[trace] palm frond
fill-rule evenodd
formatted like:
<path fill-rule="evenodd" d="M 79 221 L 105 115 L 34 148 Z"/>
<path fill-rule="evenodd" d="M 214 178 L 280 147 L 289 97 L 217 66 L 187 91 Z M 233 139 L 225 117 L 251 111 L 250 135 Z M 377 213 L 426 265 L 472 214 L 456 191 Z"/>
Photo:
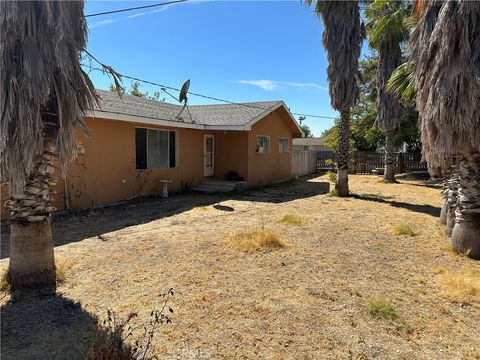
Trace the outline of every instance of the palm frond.
<path fill-rule="evenodd" d="M 395 69 L 390 77 L 387 84 L 387 91 L 394 94 L 397 98 L 402 100 L 409 104 L 413 104 L 415 100 L 416 92 L 415 87 L 416 83 L 413 75 L 415 70 L 415 63 L 412 61 L 407 61 Z"/>
<path fill-rule="evenodd" d="M 378 96 L 377 100 L 378 104 L 377 123 L 382 130 L 389 132 L 393 131 L 398 128 L 401 118 L 402 107 L 398 100 L 387 90 L 387 83 L 392 73 L 400 64 L 402 55 L 401 50 L 401 44 L 408 38 L 408 29 L 405 24 L 405 20 L 408 16 L 408 5 L 403 1 L 376 0 L 364 11 L 367 19 L 366 29 L 370 47 L 377 50 L 379 59 L 378 72 L 377 92 Z"/>
<path fill-rule="evenodd" d="M 25 179 L 30 173 L 34 156 L 42 152 L 43 148 L 44 114 L 47 112 L 56 114 L 56 143 L 63 174 L 76 149 L 74 134 L 76 127 L 86 130 L 83 118 L 88 109 L 94 108 L 97 98 L 93 84 L 80 66 L 79 56 L 87 41 L 87 26 L 83 13 L 84 1 L 1 1 L 0 6 L 0 101 L 1 107 L 0 130 L 0 176 L 2 181 L 9 181 L 11 194 L 18 194 L 23 190 Z"/>
<path fill-rule="evenodd" d="M 305 0 L 306 5 L 314 5 L 316 14 L 320 16 L 324 25 L 323 40 L 323 44 L 326 51 L 329 64 L 327 70 L 327 74 L 329 82 L 329 91 L 332 107 L 341 112 L 347 111 L 358 101 L 359 91 L 357 83 L 359 78 L 358 61 L 360 54 L 362 39 L 362 26 L 360 22 L 360 16 L 359 5 L 357 1 L 349 1 Z"/>
<path fill-rule="evenodd" d="M 421 120 L 423 152 L 430 168 L 442 167 L 445 171 L 452 164 L 455 156 L 467 156 L 480 150 L 480 32 L 480 2 L 475 1 L 452 0 L 447 2 L 430 0 L 411 36 L 410 44 L 412 61 L 416 63 L 414 74 L 417 94 L 416 101 Z"/>

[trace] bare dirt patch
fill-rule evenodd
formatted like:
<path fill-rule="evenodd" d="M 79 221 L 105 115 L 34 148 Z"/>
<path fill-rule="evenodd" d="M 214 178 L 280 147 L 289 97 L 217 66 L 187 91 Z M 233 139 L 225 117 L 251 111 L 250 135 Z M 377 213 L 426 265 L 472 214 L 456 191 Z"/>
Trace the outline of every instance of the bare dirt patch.
<path fill-rule="evenodd" d="M 103 318 L 109 308 L 126 318 L 132 311 L 138 313 L 138 322 L 145 321 L 157 304 L 159 293 L 170 288 L 176 290 L 171 302 L 173 323 L 162 327 L 156 338 L 155 350 L 160 359 L 195 358 L 230 359 L 477 359 L 480 354 L 480 302 L 469 294 L 468 301 L 457 296 L 443 276 L 447 274 L 478 274 L 480 263 L 452 253 L 437 217 L 440 212 L 440 189 L 430 182 L 403 179 L 397 184 L 385 184 L 376 176 L 350 176 L 352 196 L 347 198 L 329 197 L 326 176 L 273 187 L 234 197 L 188 195 L 96 211 L 87 216 L 56 218 L 54 226 L 57 262 L 70 264 L 66 281 L 57 289 L 57 297 L 11 303 L 6 295 L 2 300 L 2 359 L 57 358 L 79 359 L 96 330 L 95 317 Z M 243 252 L 229 247 L 223 239 L 241 229 L 272 228 L 289 245 L 277 251 Z M 387 299 L 401 323 L 372 316 L 369 309 L 372 299 Z M 283 214 L 296 214 L 306 220 L 300 227 L 277 223 Z M 392 229 L 400 224 L 409 224 L 416 236 L 393 234 Z M 3 233 L 2 256 L 8 256 L 7 234 Z M 8 259 L 0 261 L 1 270 L 7 269 Z"/>

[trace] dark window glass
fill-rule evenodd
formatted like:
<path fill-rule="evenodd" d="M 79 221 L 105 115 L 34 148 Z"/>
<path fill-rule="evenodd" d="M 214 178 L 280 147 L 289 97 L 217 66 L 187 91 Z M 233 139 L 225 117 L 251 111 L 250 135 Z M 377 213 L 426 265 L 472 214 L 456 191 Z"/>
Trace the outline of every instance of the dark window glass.
<path fill-rule="evenodd" d="M 137 128 L 136 131 L 136 169 L 146 169 L 147 167 L 147 156 L 146 133 L 146 129 L 141 129 Z"/>

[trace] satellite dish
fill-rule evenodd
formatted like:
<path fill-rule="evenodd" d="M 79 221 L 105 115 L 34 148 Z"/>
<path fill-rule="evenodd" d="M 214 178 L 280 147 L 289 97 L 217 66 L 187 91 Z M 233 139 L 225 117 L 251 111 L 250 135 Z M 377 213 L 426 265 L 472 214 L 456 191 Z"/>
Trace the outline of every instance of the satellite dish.
<path fill-rule="evenodd" d="M 183 117 L 181 117 L 181 115 L 184 109 L 187 108 L 188 114 L 189 112 L 190 119 L 193 123 L 193 120 L 187 105 L 188 97 L 187 99 L 187 94 L 189 89 L 190 83 L 190 79 L 187 79 L 182 86 L 180 91 L 179 98 L 179 102 L 181 103 L 183 102 L 184 104 L 182 108 L 176 117 L 178 119 L 182 121 L 183 121 Z"/>
<path fill-rule="evenodd" d="M 186 103 L 188 99 L 187 96 L 190 84 L 190 79 L 187 79 L 182 86 L 180 91 L 179 100 L 180 102 L 184 102 Z"/>

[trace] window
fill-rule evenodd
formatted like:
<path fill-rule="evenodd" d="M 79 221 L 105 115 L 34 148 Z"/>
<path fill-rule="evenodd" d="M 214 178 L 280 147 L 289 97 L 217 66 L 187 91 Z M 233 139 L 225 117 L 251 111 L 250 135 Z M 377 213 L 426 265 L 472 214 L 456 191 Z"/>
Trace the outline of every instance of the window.
<path fill-rule="evenodd" d="M 167 168 L 171 168 L 176 166 L 176 135 L 175 131 L 170 131 L 156 130 L 137 128 L 136 131 L 136 169 Z"/>
<path fill-rule="evenodd" d="M 289 140 L 285 138 L 280 138 L 279 141 L 279 152 L 282 153 L 288 153 L 289 151 Z"/>
<path fill-rule="evenodd" d="M 268 136 L 257 136 L 257 140 L 256 149 L 257 153 L 265 153 L 263 154 L 269 153 L 270 149 L 270 137 Z"/>

